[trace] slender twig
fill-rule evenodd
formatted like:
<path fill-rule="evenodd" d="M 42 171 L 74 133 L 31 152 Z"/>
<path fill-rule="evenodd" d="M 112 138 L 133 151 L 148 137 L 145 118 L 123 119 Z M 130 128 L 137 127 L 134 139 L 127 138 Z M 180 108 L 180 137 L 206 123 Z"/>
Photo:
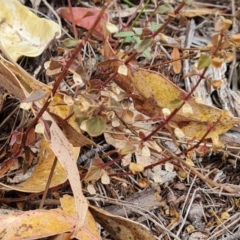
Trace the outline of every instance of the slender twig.
<path fill-rule="evenodd" d="M 43 208 L 46 197 L 51 183 L 53 177 L 54 171 L 56 167 L 57 163 L 58 162 L 56 157 L 55 156 L 51 169 L 46 185 L 41 201 L 39 207 L 39 209 Z"/>
<path fill-rule="evenodd" d="M 78 39 L 78 36 L 76 26 L 75 19 L 73 14 L 72 3 L 71 5 L 71 0 L 68 0 L 68 4 L 70 12 L 70 13 L 72 20 L 72 24 L 74 36 L 75 39 Z"/>

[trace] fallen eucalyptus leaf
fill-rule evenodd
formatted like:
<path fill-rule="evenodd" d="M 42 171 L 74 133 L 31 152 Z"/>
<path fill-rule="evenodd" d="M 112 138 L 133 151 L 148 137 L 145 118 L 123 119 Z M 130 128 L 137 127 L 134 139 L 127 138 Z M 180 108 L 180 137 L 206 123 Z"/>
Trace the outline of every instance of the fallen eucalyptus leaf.
<path fill-rule="evenodd" d="M 1 9 L 0 14 L 0 18 L 1 22 L 0 27 L 0 40 L 3 47 L 7 49 L 8 53 L 14 61 L 17 61 L 19 57 L 23 56 L 27 56 L 34 57 L 40 55 L 45 49 L 51 40 L 55 37 L 60 37 L 61 33 L 61 29 L 59 25 L 51 20 L 40 18 L 29 10 L 29 9 L 21 4 L 16 0 L 0 0 Z"/>

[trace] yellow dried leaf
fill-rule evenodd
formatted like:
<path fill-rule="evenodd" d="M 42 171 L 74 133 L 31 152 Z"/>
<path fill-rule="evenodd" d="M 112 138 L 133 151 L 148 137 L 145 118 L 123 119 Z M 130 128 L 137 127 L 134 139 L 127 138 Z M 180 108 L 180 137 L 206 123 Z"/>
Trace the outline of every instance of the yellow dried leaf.
<path fill-rule="evenodd" d="M 226 220 L 230 218 L 230 216 L 228 212 L 224 212 L 222 213 L 221 214 L 221 220 Z"/>
<path fill-rule="evenodd" d="M 190 8 L 192 9 L 186 9 L 181 11 L 181 15 L 187 17 L 192 18 L 198 16 L 202 16 L 212 14 L 216 14 L 218 11 L 218 13 L 222 12 L 217 9 L 211 8 L 198 8 L 194 9 Z"/>
<path fill-rule="evenodd" d="M 76 233 L 75 238 L 85 240 L 91 240 L 89 239 L 97 240 L 101 240 L 101 238 L 99 235 L 98 229 L 95 221 L 92 215 L 89 210 L 88 210 L 83 227 Z M 60 200 L 63 211 L 67 216 L 70 216 L 76 219 L 76 210 L 74 199 L 73 197 L 68 195 L 64 195 Z"/>
<path fill-rule="evenodd" d="M 222 83 L 222 80 L 213 80 L 212 83 L 212 85 L 214 89 L 219 89 L 217 88 L 221 87 Z"/>
<path fill-rule="evenodd" d="M 240 44 L 240 33 L 232 35 L 231 34 L 230 38 L 232 41 L 238 45 Z"/>
<path fill-rule="evenodd" d="M 224 23 L 224 27 L 223 30 L 225 30 L 225 31 L 229 29 L 231 27 L 232 23 L 233 22 L 229 19 L 227 19 L 223 16 L 220 16 L 221 21 Z"/>
<path fill-rule="evenodd" d="M 50 41 L 55 37 L 60 37 L 61 33 L 61 29 L 59 25 L 53 21 L 38 17 L 26 7 L 21 4 L 16 0 L 1 0 L 0 3 L 1 7 L 0 16 L 1 21 L 0 28 L 0 33 L 1 43 L 13 60 L 15 61 L 21 56 L 29 56 L 34 57 L 40 55 L 44 50 L 47 46 Z"/>
<path fill-rule="evenodd" d="M 190 167 L 194 167 L 195 166 L 193 162 L 189 157 L 188 159 L 187 157 L 186 162 Z"/>
<path fill-rule="evenodd" d="M 104 170 L 99 167 L 95 165 L 92 165 L 88 170 L 87 174 L 86 175 L 83 180 L 87 182 L 96 181 L 100 179 L 104 173 Z"/>
<path fill-rule="evenodd" d="M 187 227 L 186 225 L 186 230 L 189 234 L 190 233 L 194 231 L 195 231 L 195 229 L 193 225 L 189 225 Z"/>
<path fill-rule="evenodd" d="M 211 62 L 212 66 L 216 68 L 220 68 L 222 65 L 224 61 L 223 60 L 223 59 L 216 57 L 215 57 L 211 59 Z"/>
<path fill-rule="evenodd" d="M 143 165 L 131 162 L 129 165 L 129 170 L 134 174 L 136 174 L 144 171 L 144 166 Z"/>
<path fill-rule="evenodd" d="M 180 180 L 181 181 L 185 180 L 187 177 L 187 173 L 185 171 L 181 170 L 179 171 L 178 171 L 177 175 L 178 173 L 178 177 Z"/>
<path fill-rule="evenodd" d="M 50 172 L 55 156 L 53 152 L 49 146 L 49 143 L 43 139 L 41 141 L 38 163 L 31 177 L 25 181 L 15 185 L 6 185 L 2 183 L 0 184 L 3 185 L 9 189 L 11 189 L 23 192 L 28 192 L 35 193 L 43 191 L 46 187 L 46 183 L 48 179 Z M 64 169 L 61 165 L 59 161 L 55 167 L 55 171 L 53 177 L 51 181 L 50 187 L 53 187 L 64 183 L 67 179 L 67 175 Z M 75 151 L 75 153 L 76 160 L 79 154 L 79 150 Z"/>
<path fill-rule="evenodd" d="M 0 214 L 0 218 L 1 226 L 0 224 L 1 240 L 20 239 L 41 239 L 46 237 L 55 235 L 69 231 L 73 231 L 76 223 L 76 219 L 66 215 L 62 210 L 58 209 L 58 210 L 54 209 L 50 210 L 37 209 L 32 211 L 22 212 L 16 212 L 9 214 Z"/>

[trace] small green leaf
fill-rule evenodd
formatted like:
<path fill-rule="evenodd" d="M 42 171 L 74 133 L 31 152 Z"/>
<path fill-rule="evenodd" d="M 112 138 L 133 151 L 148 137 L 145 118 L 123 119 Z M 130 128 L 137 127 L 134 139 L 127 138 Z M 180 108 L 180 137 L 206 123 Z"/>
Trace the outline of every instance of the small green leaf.
<path fill-rule="evenodd" d="M 121 32 L 114 34 L 114 37 L 130 37 L 135 35 L 135 33 L 131 31 L 124 31 L 126 32 Z"/>
<path fill-rule="evenodd" d="M 133 41 L 133 37 L 126 37 L 125 39 L 125 43 L 133 43 L 134 39 Z"/>
<path fill-rule="evenodd" d="M 151 59 L 152 57 L 152 56 L 149 50 L 147 49 L 143 52 L 144 55 L 147 59 Z"/>
<path fill-rule="evenodd" d="M 147 49 L 143 51 L 143 55 L 144 54 L 146 58 L 151 59 L 152 56 L 151 55 L 150 51 Z M 142 41 L 139 37 L 133 36 L 132 38 L 135 40 L 138 45 L 140 45 Z"/>
<path fill-rule="evenodd" d="M 79 45 L 80 40 L 72 39 L 73 38 L 68 38 L 64 40 L 63 43 L 65 47 L 75 47 L 78 43 Z"/>
<path fill-rule="evenodd" d="M 183 102 L 183 101 L 179 99 L 174 99 L 176 100 L 173 100 L 167 104 L 167 108 L 171 110 L 175 109 L 180 107 Z"/>
<path fill-rule="evenodd" d="M 171 4 L 170 6 L 168 3 L 164 3 L 163 5 L 159 6 L 156 12 L 161 14 L 166 13 L 172 10 Z"/>
<path fill-rule="evenodd" d="M 149 26 L 148 29 L 152 31 L 156 31 L 158 29 L 163 25 L 161 24 L 154 24 L 156 25 Z M 137 35 L 141 35 L 143 30 L 143 28 L 137 28 L 136 30 L 135 28 L 135 32 Z"/>
<path fill-rule="evenodd" d="M 101 135 L 105 130 L 106 128 L 106 123 L 100 118 L 96 116 L 83 121 L 81 124 L 80 128 L 84 131 L 88 132 L 89 135 L 94 137 L 97 136 Z"/>
<path fill-rule="evenodd" d="M 138 45 L 136 50 L 138 53 L 142 53 L 143 52 L 146 50 L 148 50 L 146 49 L 152 45 L 152 38 L 146 38 L 144 39 L 143 39 L 139 45 Z"/>
<path fill-rule="evenodd" d="M 197 69 L 200 70 L 206 67 L 209 67 L 211 63 L 211 59 L 209 55 L 201 55 L 199 59 Z"/>
<path fill-rule="evenodd" d="M 155 31 L 159 29 L 162 25 L 163 24 L 156 24 L 148 27 L 151 31 Z"/>

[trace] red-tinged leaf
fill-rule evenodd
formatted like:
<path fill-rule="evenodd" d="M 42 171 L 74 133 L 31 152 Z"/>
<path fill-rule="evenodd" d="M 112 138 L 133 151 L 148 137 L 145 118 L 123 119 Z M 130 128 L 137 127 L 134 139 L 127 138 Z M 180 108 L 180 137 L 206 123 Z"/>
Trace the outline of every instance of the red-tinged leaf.
<path fill-rule="evenodd" d="M 71 13 L 69 8 L 68 7 L 58 8 L 57 12 L 60 16 L 69 22 L 73 22 L 72 16 L 73 13 L 74 19 L 74 21 L 76 25 L 84 28 L 88 30 L 90 29 L 97 18 L 100 12 L 100 9 L 87 8 L 73 7 L 72 10 L 72 14 Z M 107 13 L 104 13 L 104 14 L 94 30 L 94 36 L 99 39 L 103 39 L 104 37 L 103 25 L 107 22 L 108 18 L 108 17 Z"/>

